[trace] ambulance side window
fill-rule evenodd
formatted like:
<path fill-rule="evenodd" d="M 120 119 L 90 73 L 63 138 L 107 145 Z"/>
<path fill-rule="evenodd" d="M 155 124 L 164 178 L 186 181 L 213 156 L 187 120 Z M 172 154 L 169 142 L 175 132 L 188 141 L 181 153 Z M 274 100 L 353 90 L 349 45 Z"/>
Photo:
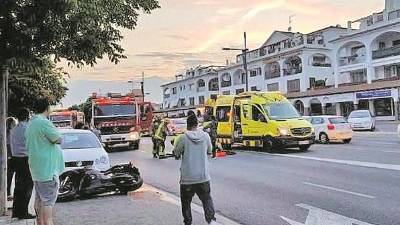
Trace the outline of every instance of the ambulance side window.
<path fill-rule="evenodd" d="M 216 110 L 217 121 L 220 122 L 228 122 L 229 120 L 229 116 L 231 108 L 230 106 L 220 106 L 222 107 L 217 107 Z"/>
<path fill-rule="evenodd" d="M 252 120 L 257 121 L 261 121 L 259 122 L 265 121 L 265 118 L 261 111 L 259 109 L 256 105 L 252 105 Z"/>

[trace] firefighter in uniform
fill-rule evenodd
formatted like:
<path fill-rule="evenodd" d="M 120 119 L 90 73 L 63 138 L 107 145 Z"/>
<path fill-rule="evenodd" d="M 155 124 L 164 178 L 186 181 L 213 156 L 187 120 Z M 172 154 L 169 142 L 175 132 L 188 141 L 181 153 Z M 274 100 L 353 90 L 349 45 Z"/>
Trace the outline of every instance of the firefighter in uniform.
<path fill-rule="evenodd" d="M 158 152 L 159 159 L 163 159 L 166 158 L 165 147 L 165 142 L 168 132 L 168 125 L 170 122 L 171 121 L 167 118 L 165 118 L 160 124 L 157 129 L 155 134 L 154 137 L 156 140 L 156 145 Z"/>
<path fill-rule="evenodd" d="M 152 136 L 151 136 L 153 144 L 153 157 L 156 158 L 158 157 L 158 152 L 157 141 L 155 137 L 156 131 L 157 133 L 158 128 L 161 123 L 161 118 L 157 117 L 156 116 L 153 120 L 152 125 Z"/>

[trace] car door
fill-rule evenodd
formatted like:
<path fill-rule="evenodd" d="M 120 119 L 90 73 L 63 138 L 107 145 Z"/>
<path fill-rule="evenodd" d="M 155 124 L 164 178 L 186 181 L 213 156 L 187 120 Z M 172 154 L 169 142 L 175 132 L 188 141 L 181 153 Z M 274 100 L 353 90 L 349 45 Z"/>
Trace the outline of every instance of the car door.
<path fill-rule="evenodd" d="M 245 136 L 254 137 L 259 137 L 263 136 L 266 126 L 265 115 L 263 114 L 260 106 L 256 104 L 249 104 L 244 108 L 243 113 L 243 120 L 242 125 L 245 131 Z"/>
<path fill-rule="evenodd" d="M 317 140 L 322 132 L 327 133 L 326 129 L 327 127 L 325 123 L 325 119 L 322 117 L 312 117 L 311 122 L 315 130 Z"/>

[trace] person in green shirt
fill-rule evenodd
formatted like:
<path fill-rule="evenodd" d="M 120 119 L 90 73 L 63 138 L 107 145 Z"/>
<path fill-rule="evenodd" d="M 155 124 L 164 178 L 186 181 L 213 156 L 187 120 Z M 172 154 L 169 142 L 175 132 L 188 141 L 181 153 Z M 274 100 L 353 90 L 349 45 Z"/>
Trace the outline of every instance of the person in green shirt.
<path fill-rule="evenodd" d="M 28 150 L 29 166 L 36 193 L 35 208 L 37 216 L 36 220 L 38 225 L 53 225 L 53 208 L 57 199 L 59 180 L 58 176 L 64 171 L 65 167 L 63 156 L 60 146 L 61 142 L 61 136 L 52 123 L 48 119 L 50 111 L 50 105 L 48 99 L 38 99 L 35 104 L 36 114 L 30 122 L 25 132 L 26 142 L 26 146 Z"/>

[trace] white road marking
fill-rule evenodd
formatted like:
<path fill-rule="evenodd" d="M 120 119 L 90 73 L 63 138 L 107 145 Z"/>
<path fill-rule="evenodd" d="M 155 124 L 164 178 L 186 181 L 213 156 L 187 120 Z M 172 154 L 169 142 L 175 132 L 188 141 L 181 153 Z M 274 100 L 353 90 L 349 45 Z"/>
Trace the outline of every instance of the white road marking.
<path fill-rule="evenodd" d="M 391 153 L 396 153 L 400 154 L 400 151 L 395 151 L 385 150 L 381 150 L 382 152 Z"/>
<path fill-rule="evenodd" d="M 327 186 L 313 183 L 307 182 L 302 182 L 303 184 L 311 186 L 320 188 L 334 191 L 344 193 L 367 198 L 372 199 L 376 198 L 374 196 L 363 194 L 355 192 L 349 191 L 343 189 Z"/>
<path fill-rule="evenodd" d="M 161 200 L 171 203 L 177 206 L 181 207 L 181 203 L 180 198 L 172 194 L 165 192 L 154 187 L 146 184 L 141 188 L 147 190 L 145 191 L 150 191 L 161 195 Z M 218 222 L 218 224 L 225 225 L 240 225 L 240 224 L 224 216 L 217 213 L 216 214 L 216 218 Z M 193 210 L 198 213 L 204 215 L 204 211 L 202 207 L 196 204 L 192 203 L 191 206 L 192 210 Z"/>
<path fill-rule="evenodd" d="M 307 217 L 305 223 L 301 223 L 282 216 L 279 217 L 291 225 L 351 225 L 355 224 L 360 225 L 374 225 L 369 223 L 364 222 L 351 218 L 347 217 L 328 211 L 318 208 L 305 204 L 297 204 L 296 206 L 309 210 L 308 216 Z"/>
<path fill-rule="evenodd" d="M 283 157 L 305 159 L 318 161 L 335 163 L 340 164 L 355 166 L 359 166 L 363 167 L 372 168 L 382 169 L 400 171 L 400 165 L 396 164 L 387 164 L 368 162 L 358 161 L 348 160 L 344 160 L 325 158 L 312 157 L 296 155 L 280 154 L 271 154 L 271 155 Z"/>

